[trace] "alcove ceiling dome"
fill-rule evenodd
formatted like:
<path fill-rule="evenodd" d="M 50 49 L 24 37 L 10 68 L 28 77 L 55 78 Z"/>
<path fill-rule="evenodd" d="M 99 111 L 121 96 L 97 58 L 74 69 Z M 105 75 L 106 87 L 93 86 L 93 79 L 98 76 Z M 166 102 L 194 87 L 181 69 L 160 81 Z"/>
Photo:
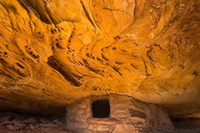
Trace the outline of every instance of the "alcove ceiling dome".
<path fill-rule="evenodd" d="M 200 105 L 200 15 L 200 0 L 92 0 L 0 0 L 0 110 L 12 110 L 31 113 L 50 114 L 54 113 L 63 108 L 67 105 L 81 98 L 91 95 L 119 94 L 129 96 L 146 103 L 152 103 L 165 107 L 172 117 L 199 117 Z"/>

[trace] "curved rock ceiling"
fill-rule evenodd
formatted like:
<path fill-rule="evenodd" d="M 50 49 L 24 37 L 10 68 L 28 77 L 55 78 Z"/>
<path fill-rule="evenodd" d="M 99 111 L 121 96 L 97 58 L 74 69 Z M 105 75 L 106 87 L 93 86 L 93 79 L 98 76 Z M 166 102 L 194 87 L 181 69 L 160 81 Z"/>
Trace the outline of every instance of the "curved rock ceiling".
<path fill-rule="evenodd" d="M 147 103 L 154 103 L 166 107 L 171 116 L 189 116 L 198 117 L 198 113 L 200 109 L 200 30 L 200 0 L 33 0 L 0 0 L 0 108 L 4 110 L 14 110 L 30 112 L 49 113 L 53 113 L 55 108 L 60 108 L 81 98 L 91 95 L 101 95 L 114 93 L 130 96 Z"/>

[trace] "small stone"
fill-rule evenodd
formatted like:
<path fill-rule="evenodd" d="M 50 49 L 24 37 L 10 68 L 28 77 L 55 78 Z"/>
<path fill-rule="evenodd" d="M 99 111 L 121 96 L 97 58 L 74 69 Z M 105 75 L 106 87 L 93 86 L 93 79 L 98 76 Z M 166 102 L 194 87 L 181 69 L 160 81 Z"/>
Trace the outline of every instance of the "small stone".
<path fill-rule="evenodd" d="M 145 123 L 145 119 L 137 117 L 128 117 L 127 119 L 126 117 L 126 122 L 129 123 L 135 123 L 133 124 L 138 123 Z"/>
<path fill-rule="evenodd" d="M 40 119 L 41 123 L 44 124 L 47 122 L 43 119 Z"/>
<path fill-rule="evenodd" d="M 21 122 L 23 121 L 16 120 L 13 121 L 14 126 L 24 127 L 26 125 Z"/>
<path fill-rule="evenodd" d="M 120 119 L 124 119 L 129 116 L 126 115 L 128 114 L 123 113 L 119 114 L 116 114 L 115 117 Z"/>
<path fill-rule="evenodd" d="M 80 109 L 81 108 L 82 109 L 87 107 L 88 106 L 84 103 L 82 103 L 78 105 Z"/>
<path fill-rule="evenodd" d="M 93 131 L 97 131 L 100 132 L 98 131 L 105 132 L 110 130 L 110 129 L 108 125 L 102 125 L 96 124 L 93 124 L 89 125 L 88 129 L 92 130 Z"/>
<path fill-rule="evenodd" d="M 107 125 L 98 125 L 96 129 L 98 131 L 100 131 L 105 132 L 110 130 L 109 126 Z"/>
<path fill-rule="evenodd" d="M 4 125 L 12 124 L 12 121 L 4 120 L 6 121 L 1 122 L 1 124 L 0 125 L 6 126 Z"/>
<path fill-rule="evenodd" d="M 52 128 L 58 127 L 58 125 L 50 123 L 46 123 L 48 124 L 39 124 L 43 127 Z"/>
<path fill-rule="evenodd" d="M 12 125 L 6 125 L 6 129 L 7 128 L 11 130 L 15 129 L 14 128 L 14 126 Z"/>
<path fill-rule="evenodd" d="M 52 123 L 56 123 L 60 121 L 57 119 L 55 120 L 53 120 Z"/>
<path fill-rule="evenodd" d="M 83 115 L 85 112 L 85 110 L 83 109 L 81 109 L 77 111 L 77 115 Z"/>
<path fill-rule="evenodd" d="M 31 125 L 30 123 L 29 128 L 31 129 L 35 129 L 35 128 L 32 123 Z"/>
<path fill-rule="evenodd" d="M 23 122 L 27 124 L 36 123 L 36 120 L 32 118 L 29 118 L 23 121 Z"/>
<path fill-rule="evenodd" d="M 137 129 L 132 125 L 124 124 L 118 124 L 117 126 L 116 124 L 114 131 L 111 133 L 138 133 Z"/>

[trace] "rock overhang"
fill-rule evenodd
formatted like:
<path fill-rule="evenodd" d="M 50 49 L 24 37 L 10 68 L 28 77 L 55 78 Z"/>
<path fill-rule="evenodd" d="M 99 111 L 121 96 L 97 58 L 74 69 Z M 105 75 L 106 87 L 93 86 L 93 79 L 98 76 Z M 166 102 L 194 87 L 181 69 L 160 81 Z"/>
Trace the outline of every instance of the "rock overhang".
<path fill-rule="evenodd" d="M 61 0 L 55 1 L 51 0 L 33 1 L 28 0 L 8 1 L 1 0 L 0 4 L 1 12 L 0 45 L 1 49 L 0 54 L 1 93 L 0 97 L 1 108 L 8 109 L 31 112 L 40 112 L 41 109 L 51 112 L 50 108 L 55 107 L 63 107 L 81 98 L 91 95 L 101 95 L 113 93 L 127 95 L 148 103 L 155 103 L 167 108 L 171 116 L 182 116 L 199 112 L 199 67 L 199 18 L 198 1 L 188 1 L 184 0 L 178 1 L 173 0 L 165 1 L 128 1 L 124 0 L 120 1 L 99 1 L 95 0 L 87 1 L 83 0 L 67 1 Z"/>

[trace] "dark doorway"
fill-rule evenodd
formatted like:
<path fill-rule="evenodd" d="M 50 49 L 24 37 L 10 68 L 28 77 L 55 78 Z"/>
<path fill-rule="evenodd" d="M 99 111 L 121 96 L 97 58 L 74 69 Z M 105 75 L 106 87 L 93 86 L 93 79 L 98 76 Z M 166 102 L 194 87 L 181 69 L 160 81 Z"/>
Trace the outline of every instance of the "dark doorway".
<path fill-rule="evenodd" d="M 102 100 L 97 100 L 92 103 L 92 108 L 93 118 L 108 118 L 110 114 L 110 104 L 108 99 L 100 99 Z"/>

